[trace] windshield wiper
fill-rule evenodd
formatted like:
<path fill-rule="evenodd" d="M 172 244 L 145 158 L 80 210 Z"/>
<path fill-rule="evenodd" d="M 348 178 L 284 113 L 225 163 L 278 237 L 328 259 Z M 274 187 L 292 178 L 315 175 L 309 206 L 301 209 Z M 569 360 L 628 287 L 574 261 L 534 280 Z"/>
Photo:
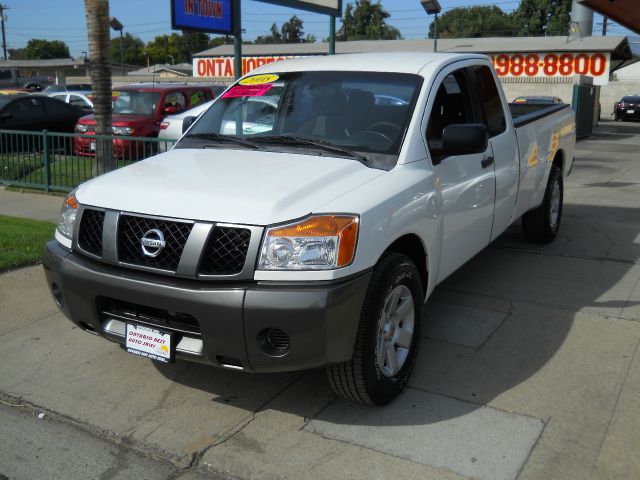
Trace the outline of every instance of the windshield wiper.
<path fill-rule="evenodd" d="M 199 139 L 216 141 L 233 143 L 254 149 L 261 149 L 263 148 L 251 141 L 242 139 L 234 136 L 225 135 L 216 133 L 192 133 L 185 135 L 185 138 Z"/>
<path fill-rule="evenodd" d="M 366 157 L 350 150 L 335 146 L 327 142 L 300 137 L 284 135 L 274 135 L 272 136 L 255 136 L 251 138 L 256 142 L 277 143 L 291 145 L 304 145 L 316 147 L 326 151 L 340 154 L 357 160 L 364 163 L 368 161 Z"/>

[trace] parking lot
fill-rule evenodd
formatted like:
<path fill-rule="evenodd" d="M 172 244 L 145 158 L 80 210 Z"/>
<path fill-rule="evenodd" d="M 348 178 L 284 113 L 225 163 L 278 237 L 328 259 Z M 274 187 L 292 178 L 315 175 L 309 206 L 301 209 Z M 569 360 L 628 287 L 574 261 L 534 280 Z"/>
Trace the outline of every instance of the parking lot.
<path fill-rule="evenodd" d="M 180 362 L 162 366 L 126 353 L 118 346 L 79 330 L 59 312 L 48 294 L 41 265 L 0 275 L 0 391 L 2 424 L 11 424 L 14 432 L 49 431 L 49 435 L 0 435 L 0 478 L 29 478 L 29 473 L 45 470 L 55 456 L 56 470 L 45 478 L 194 478 L 198 475 L 244 479 L 308 478 L 395 479 L 640 479 L 640 352 L 640 123 L 602 122 L 592 137 L 578 142 L 573 172 L 565 184 L 565 204 L 560 235 L 551 246 L 530 245 L 521 239 L 519 223 L 438 287 L 426 306 L 420 357 L 407 391 L 386 408 L 366 408 L 335 398 L 321 371 L 263 375 L 251 375 Z M 47 208 L 57 211 L 61 198 L 24 196 L 0 191 L 0 213 L 47 218 Z M 57 455 L 26 456 L 22 453 L 53 450 Z M 108 452 L 100 459 L 90 452 Z M 72 442 L 80 434 L 87 440 Z"/>

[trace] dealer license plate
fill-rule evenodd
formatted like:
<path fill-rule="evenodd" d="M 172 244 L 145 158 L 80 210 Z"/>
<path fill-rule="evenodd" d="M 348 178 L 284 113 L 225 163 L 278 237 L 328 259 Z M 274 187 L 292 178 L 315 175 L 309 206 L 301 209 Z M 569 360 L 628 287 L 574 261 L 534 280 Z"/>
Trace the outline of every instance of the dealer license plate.
<path fill-rule="evenodd" d="M 127 352 L 131 353 L 165 363 L 172 361 L 172 334 L 170 333 L 161 331 L 157 329 L 145 326 L 133 324 L 126 324 L 126 336 L 125 347 Z"/>
<path fill-rule="evenodd" d="M 90 143 L 90 151 L 95 151 L 96 149 L 96 145 L 95 141 L 91 142 Z"/>
<path fill-rule="evenodd" d="M 636 112 L 633 110 L 627 110 L 628 115 L 629 114 L 632 114 Z"/>

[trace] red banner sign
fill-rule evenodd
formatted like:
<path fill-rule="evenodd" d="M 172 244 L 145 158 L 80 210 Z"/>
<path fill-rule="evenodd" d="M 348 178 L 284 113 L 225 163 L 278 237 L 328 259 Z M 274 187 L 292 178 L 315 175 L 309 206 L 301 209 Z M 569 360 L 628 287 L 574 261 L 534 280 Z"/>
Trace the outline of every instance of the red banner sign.
<path fill-rule="evenodd" d="M 593 77 L 595 85 L 603 85 L 608 84 L 610 60 L 610 54 L 599 52 L 594 53 L 580 52 L 567 53 L 559 52 L 550 52 L 546 53 L 522 53 L 496 54 L 490 55 L 497 73 L 499 77 L 567 77 L 575 75 L 584 75 Z"/>
<path fill-rule="evenodd" d="M 226 77 L 235 78 L 234 65 L 234 57 L 211 57 L 209 58 L 194 58 L 193 73 L 193 77 Z M 301 56 L 256 56 L 254 57 L 242 57 L 242 65 L 243 75 L 263 65 L 277 61 L 292 58 L 298 58 Z"/>

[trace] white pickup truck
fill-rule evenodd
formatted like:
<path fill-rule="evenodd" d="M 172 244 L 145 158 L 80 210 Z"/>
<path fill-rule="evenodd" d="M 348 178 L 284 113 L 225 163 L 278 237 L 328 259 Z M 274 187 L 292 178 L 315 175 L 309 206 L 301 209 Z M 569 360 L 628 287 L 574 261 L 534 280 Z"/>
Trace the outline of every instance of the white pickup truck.
<path fill-rule="evenodd" d="M 575 138 L 574 112 L 567 105 L 511 106 L 510 110 L 489 59 L 483 55 L 398 53 L 345 55 L 275 62 L 239 80 L 194 122 L 172 150 L 82 184 L 65 199 L 54 241 L 47 243 L 44 266 L 49 287 L 58 306 L 77 326 L 120 344 L 129 352 L 165 363 L 180 359 L 251 372 L 269 372 L 326 367 L 330 384 L 340 396 L 367 404 L 386 404 L 402 391 L 414 366 L 419 342 L 423 304 L 437 285 L 521 218 L 525 238 L 535 242 L 550 242 L 557 234 L 562 213 L 563 180 L 572 167 Z"/>

